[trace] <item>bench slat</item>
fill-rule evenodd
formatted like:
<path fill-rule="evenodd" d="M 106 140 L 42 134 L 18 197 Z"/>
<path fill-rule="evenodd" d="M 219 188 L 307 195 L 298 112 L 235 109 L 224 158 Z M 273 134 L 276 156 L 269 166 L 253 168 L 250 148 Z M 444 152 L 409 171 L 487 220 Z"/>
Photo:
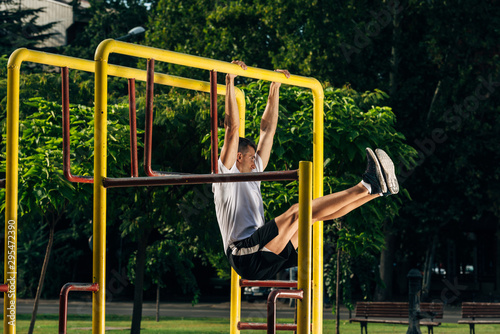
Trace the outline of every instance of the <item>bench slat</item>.
<path fill-rule="evenodd" d="M 458 324 L 500 324 L 500 320 L 460 320 L 459 319 Z"/>
<path fill-rule="evenodd" d="M 351 318 L 350 321 L 353 322 L 365 322 L 376 323 L 395 324 L 408 324 L 408 321 L 403 320 L 399 320 L 381 319 L 374 319 L 356 318 Z"/>
<path fill-rule="evenodd" d="M 348 320 L 351 322 L 365 322 L 376 323 L 397 324 L 404 324 L 406 325 L 410 324 L 408 320 L 401 320 L 381 319 L 374 319 L 356 318 L 352 318 Z M 441 325 L 441 322 L 420 321 L 422 322 L 418 323 L 422 326 L 437 326 Z"/>

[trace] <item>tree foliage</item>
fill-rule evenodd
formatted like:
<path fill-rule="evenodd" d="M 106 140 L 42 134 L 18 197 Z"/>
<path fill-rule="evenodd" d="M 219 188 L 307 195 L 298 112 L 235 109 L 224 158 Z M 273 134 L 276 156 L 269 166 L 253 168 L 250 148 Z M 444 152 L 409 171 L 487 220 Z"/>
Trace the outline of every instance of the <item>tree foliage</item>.
<path fill-rule="evenodd" d="M 127 35 L 128 31 L 135 27 L 144 25 L 147 21 L 148 13 L 145 1 L 139 0 L 125 1 L 121 0 L 103 1 L 97 1 L 91 0 L 89 8 L 79 8 L 75 0 L 74 9 L 75 15 L 89 22 L 76 36 L 75 40 L 63 49 L 64 53 L 71 56 L 87 59 L 94 59 L 94 52 L 98 45 L 104 40 L 109 38 L 116 39 Z M 111 55 L 111 62 L 118 63 L 128 66 L 133 66 L 137 63 L 133 58 L 116 56 Z M 138 42 L 138 39 L 132 39 L 127 42 Z"/>

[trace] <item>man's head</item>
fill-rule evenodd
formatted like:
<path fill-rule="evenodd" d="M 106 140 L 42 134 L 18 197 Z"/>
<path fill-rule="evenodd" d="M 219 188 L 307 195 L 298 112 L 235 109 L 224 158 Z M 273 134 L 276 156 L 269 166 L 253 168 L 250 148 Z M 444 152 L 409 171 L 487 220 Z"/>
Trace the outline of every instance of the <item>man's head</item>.
<path fill-rule="evenodd" d="M 238 170 L 243 173 L 250 172 L 256 168 L 255 163 L 256 146 L 254 142 L 247 138 L 239 137 L 239 143 L 237 157 L 237 162 L 236 160 Z"/>
<path fill-rule="evenodd" d="M 241 137 L 239 137 L 239 141 L 238 152 L 245 153 L 247 152 L 249 148 L 253 148 L 255 152 L 257 148 L 255 143 L 250 139 Z"/>

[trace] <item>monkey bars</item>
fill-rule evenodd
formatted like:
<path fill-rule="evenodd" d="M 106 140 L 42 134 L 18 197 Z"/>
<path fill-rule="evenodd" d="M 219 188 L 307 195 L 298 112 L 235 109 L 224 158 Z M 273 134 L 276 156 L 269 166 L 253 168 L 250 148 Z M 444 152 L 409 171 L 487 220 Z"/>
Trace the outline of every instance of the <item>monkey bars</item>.
<path fill-rule="evenodd" d="M 105 329 L 106 207 L 106 188 L 116 186 L 139 186 L 146 178 L 134 177 L 123 180 L 107 176 L 107 76 L 116 76 L 129 79 L 130 88 L 133 84 L 130 80 L 148 81 L 146 71 L 108 64 L 109 54 L 115 53 L 208 70 L 213 78 L 216 71 L 230 73 L 251 78 L 268 80 L 311 89 L 313 96 L 313 164 L 301 161 L 298 172 L 299 186 L 300 217 L 299 222 L 299 242 L 301 253 L 299 260 L 298 290 L 302 291 L 298 309 L 298 333 L 309 333 L 312 313 L 313 333 L 322 333 L 323 239 L 321 222 L 315 223 L 313 232 L 314 238 L 314 247 L 311 242 L 310 209 L 310 197 L 320 197 L 323 191 L 323 89 L 316 79 L 293 75 L 289 78 L 277 72 L 250 67 L 245 71 L 237 65 L 215 60 L 111 40 L 105 40 L 97 48 L 94 61 L 22 49 L 15 50 L 8 61 L 7 145 L 6 202 L 6 242 L 9 231 L 14 231 L 14 244 L 15 254 L 12 260 L 7 261 L 7 241 L 6 245 L 5 278 L 9 285 L 9 291 L 4 300 L 4 332 L 15 333 L 15 303 L 17 256 L 17 217 L 19 117 L 19 95 L 20 65 L 25 61 L 86 71 L 95 73 L 95 97 L 94 170 L 93 185 L 94 189 L 93 246 L 93 285 L 96 287 L 92 297 L 93 333 L 104 333 Z M 151 82 L 183 88 L 225 94 L 225 86 L 161 74 L 153 73 Z M 240 333 L 236 325 L 240 319 L 241 295 L 238 275 L 232 270 L 231 297 L 231 333 Z M 190 180 L 195 183 L 208 176 L 162 176 L 148 178 L 161 185 Z M 236 88 L 236 97 L 240 113 L 240 124 L 244 124 L 245 105 L 242 92 Z M 222 176 L 212 175 L 203 182 L 233 182 Z M 298 177 L 287 172 L 276 172 L 272 177 Z M 14 320 L 10 322 L 8 316 L 9 306 L 14 308 Z M 314 249 L 314 265 L 311 278 L 311 262 Z M 270 177 L 268 173 L 263 173 L 257 177 Z M 240 136 L 244 136 L 244 126 L 240 130 Z M 137 175 L 132 166 L 132 176 Z"/>
<path fill-rule="evenodd" d="M 94 235 L 100 236 L 94 239 L 94 257 L 105 250 L 106 189 L 104 183 L 108 181 L 106 168 L 107 162 L 107 78 L 110 73 L 108 62 L 109 54 L 116 53 L 146 59 L 154 59 L 158 61 L 212 71 L 235 74 L 241 76 L 257 79 L 263 79 L 311 89 L 313 96 L 313 147 L 313 176 L 314 188 L 313 197 L 320 197 L 323 192 L 323 90 L 320 83 L 315 79 L 292 75 L 288 78 L 278 72 L 249 67 L 245 71 L 237 65 L 226 62 L 133 44 L 108 39 L 100 43 L 95 54 L 95 140 L 94 157 Z M 322 253 L 323 246 L 322 223 L 316 222 L 314 228 L 314 244 L 315 262 L 313 272 L 314 290 L 313 325 L 317 333 L 322 332 L 322 306 L 323 302 L 322 289 L 323 282 Z M 240 317 L 241 297 L 238 284 L 238 278 L 233 270 L 232 274 L 231 313 L 231 333 L 237 333 L 236 324 Z M 104 292 L 99 291 L 94 297 L 94 305 L 104 304 Z M 94 331 L 98 332 L 104 329 L 104 319 L 101 312 L 102 321 L 94 323 Z M 97 306 L 92 314 L 99 318 L 100 311 Z M 300 304 L 310 303 L 310 299 L 306 295 Z M 100 273 L 105 267 L 94 268 L 94 273 Z M 240 136 L 244 136 L 244 128 L 240 126 Z M 309 331 L 305 329 L 298 329 L 301 334 Z"/>

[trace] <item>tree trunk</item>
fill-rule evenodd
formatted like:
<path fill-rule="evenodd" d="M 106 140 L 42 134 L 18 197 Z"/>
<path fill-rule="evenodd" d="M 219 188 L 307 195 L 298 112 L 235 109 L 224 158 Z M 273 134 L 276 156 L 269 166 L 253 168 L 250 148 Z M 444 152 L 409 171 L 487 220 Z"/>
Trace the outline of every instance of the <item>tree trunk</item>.
<path fill-rule="evenodd" d="M 399 48 L 400 42 L 399 44 L 401 33 L 401 28 L 400 24 L 402 16 L 402 10 L 403 4 L 399 7 L 394 4 L 394 6 L 391 6 L 392 24 L 392 37 L 391 56 L 390 61 L 389 84 L 389 93 L 392 98 L 396 95 L 398 84 L 398 72 L 400 60 Z"/>
<path fill-rule="evenodd" d="M 427 249 L 424 270 L 422 289 L 422 300 L 426 300 L 429 296 L 431 285 L 432 268 L 433 266 L 435 255 L 436 245 L 438 241 L 437 235 L 434 235 L 431 243 Z"/>
<path fill-rule="evenodd" d="M 157 287 L 156 302 L 156 322 L 159 322 L 160 312 L 160 286 L 158 283 Z"/>
<path fill-rule="evenodd" d="M 338 246 L 337 249 L 337 260 L 336 267 L 337 265 L 336 276 L 336 327 L 336 334 L 339 334 L 340 332 L 339 326 L 340 322 L 340 305 L 339 307 L 340 301 L 340 296 L 339 298 L 340 292 L 340 273 L 341 273 L 340 269 L 341 261 L 340 262 L 341 256 L 341 250 Z"/>
<path fill-rule="evenodd" d="M 145 270 L 146 256 L 146 251 L 148 239 L 149 235 L 151 231 L 151 228 L 144 228 L 141 234 L 138 238 L 138 245 L 136 261 L 135 279 L 134 292 L 134 299 L 132 321 L 131 330 L 131 334 L 139 334 L 140 332 L 142 314 L 143 292 L 144 274 Z"/>
<path fill-rule="evenodd" d="M 442 81 L 440 80 L 439 80 L 436 86 L 436 88 L 427 114 L 426 121 L 428 123 L 429 123 L 434 107 L 435 104 L 439 95 Z"/>
<path fill-rule="evenodd" d="M 384 228 L 385 240 L 385 246 L 382 250 L 380 256 L 380 265 L 379 270 L 380 278 L 384 286 L 378 285 L 376 286 L 375 295 L 375 301 L 387 301 L 392 299 L 393 274 L 394 252 L 394 248 L 395 239 L 394 234 L 390 232 L 387 228 Z"/>
<path fill-rule="evenodd" d="M 56 222 L 51 223 L 53 224 L 49 224 L 49 238 L 43 263 L 36 295 L 29 329 L 27 334 L 32 334 L 33 332 L 36 320 L 37 312 L 41 294 L 43 287 L 45 277 L 53 244 L 54 238 L 55 228 Z"/>

